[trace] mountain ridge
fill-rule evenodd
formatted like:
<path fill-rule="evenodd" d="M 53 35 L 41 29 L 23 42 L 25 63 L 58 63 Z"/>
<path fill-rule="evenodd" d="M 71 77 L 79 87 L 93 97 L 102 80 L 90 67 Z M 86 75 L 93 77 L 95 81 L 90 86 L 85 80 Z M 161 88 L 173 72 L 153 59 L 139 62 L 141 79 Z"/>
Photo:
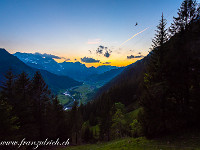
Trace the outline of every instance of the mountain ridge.
<path fill-rule="evenodd" d="M 13 71 L 13 74 L 17 75 L 23 72 L 23 71 L 27 73 L 28 75 L 32 77 L 36 71 L 40 71 L 45 81 L 52 91 L 57 92 L 61 89 L 66 89 L 75 86 L 80 85 L 83 83 L 74 80 L 69 77 L 65 76 L 59 76 L 49 72 L 45 70 L 38 69 L 32 68 L 29 66 L 28 66 L 23 62 L 15 56 L 14 56 L 8 52 L 3 48 L 0 48 L 0 77 L 1 81 L 3 81 L 5 73 L 10 69 Z"/>
<path fill-rule="evenodd" d="M 81 81 L 85 80 L 86 79 L 90 76 L 104 73 L 113 69 L 122 68 L 120 67 L 119 67 L 107 65 L 98 66 L 97 68 L 93 67 L 91 67 L 87 68 L 85 65 L 78 61 L 74 62 L 69 62 L 65 61 L 61 63 L 56 62 L 53 58 L 59 56 L 55 56 L 50 54 L 30 53 L 26 53 L 16 52 L 16 53 L 12 55 L 16 56 L 22 61 L 26 64 L 30 66 L 35 68 L 40 69 L 46 70 L 52 73 L 59 75 L 66 75 L 76 80 Z M 80 75 L 81 72 L 81 77 Z"/>

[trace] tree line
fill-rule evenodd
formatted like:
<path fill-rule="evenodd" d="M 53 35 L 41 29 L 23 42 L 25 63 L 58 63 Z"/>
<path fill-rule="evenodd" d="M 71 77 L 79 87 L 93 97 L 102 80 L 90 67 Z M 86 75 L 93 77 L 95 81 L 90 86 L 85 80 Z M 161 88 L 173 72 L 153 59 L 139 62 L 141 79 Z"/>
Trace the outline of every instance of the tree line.
<path fill-rule="evenodd" d="M 151 51 L 148 56 L 144 58 L 141 62 L 137 62 L 137 65 L 145 69 L 134 68 L 129 70 L 127 76 L 132 75 L 128 80 L 125 76 L 121 76 L 120 82 L 116 84 L 106 91 L 93 101 L 84 106 L 83 116 L 83 120 L 88 122 L 87 124 L 94 136 L 94 126 L 98 125 L 99 131 L 99 140 L 109 140 L 122 137 L 123 136 L 139 136 L 156 137 L 172 133 L 172 134 L 187 128 L 196 128 L 199 126 L 200 104 L 199 98 L 200 84 L 200 63 L 199 59 L 200 55 L 200 50 L 198 45 L 200 29 L 200 10 L 199 6 L 195 0 L 184 0 L 178 10 L 178 17 L 174 17 L 173 23 L 171 25 L 168 29 L 166 28 L 167 22 L 162 13 L 156 32 L 155 37 L 152 41 L 152 46 Z M 131 120 L 127 119 L 127 115 L 134 109 L 137 117 L 132 117 Z M 116 104 L 119 103 L 125 106 L 125 110 L 116 109 Z M 130 74 L 131 70 L 133 70 L 136 75 Z"/>
<path fill-rule="evenodd" d="M 162 134 L 173 133 L 188 128 L 199 126 L 199 118 L 198 120 L 200 105 L 199 97 L 200 83 L 200 75 L 199 71 L 200 65 L 199 57 L 200 51 L 199 46 L 194 42 L 199 40 L 199 14 L 200 16 L 199 8 L 195 0 L 184 0 L 181 5 L 180 9 L 178 9 L 178 17 L 174 17 L 174 20 L 167 33 L 166 25 L 167 23 L 162 14 L 161 19 L 156 31 L 156 35 L 153 42 L 150 60 L 144 77 L 143 92 L 140 99 L 140 103 L 142 108 L 141 114 L 139 120 L 142 126 L 144 134 L 150 137 L 157 136 L 161 136 Z"/>
<path fill-rule="evenodd" d="M 20 140 L 24 138 L 27 140 L 43 140 L 47 138 L 54 140 L 58 138 L 62 139 L 66 139 L 68 137 L 66 128 L 67 124 L 66 117 L 63 107 L 59 102 L 56 96 L 53 95 L 44 81 L 40 73 L 36 72 L 34 76 L 31 78 L 24 72 L 16 76 L 12 74 L 11 69 L 5 76 L 6 80 L 2 84 L 0 95 L 0 140 Z"/>

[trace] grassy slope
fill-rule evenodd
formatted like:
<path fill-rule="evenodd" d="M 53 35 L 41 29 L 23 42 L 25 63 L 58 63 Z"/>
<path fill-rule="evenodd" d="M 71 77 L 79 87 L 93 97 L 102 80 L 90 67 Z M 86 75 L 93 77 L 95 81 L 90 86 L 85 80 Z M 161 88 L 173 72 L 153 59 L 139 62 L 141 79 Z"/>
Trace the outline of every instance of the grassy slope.
<path fill-rule="evenodd" d="M 58 99 L 62 105 L 63 105 L 71 101 L 74 101 L 70 98 L 72 97 L 66 96 L 63 94 L 66 90 L 61 90 L 59 91 L 57 97 L 58 95 Z"/>
<path fill-rule="evenodd" d="M 87 94 L 92 93 L 96 87 L 88 84 L 82 84 L 84 85 L 77 87 L 79 88 L 77 88 L 73 90 L 79 93 L 80 93 L 80 99 L 81 97 L 80 102 L 82 102 L 84 104 L 88 103 L 87 102 L 87 98 L 88 100 Z"/>
<path fill-rule="evenodd" d="M 139 118 L 137 117 L 140 110 L 140 108 L 139 108 L 135 110 L 125 114 L 125 118 L 128 123 L 128 124 L 132 123 L 133 120 Z"/>
<path fill-rule="evenodd" d="M 84 84 L 83 84 L 74 88 L 72 88 L 68 89 L 70 93 L 75 99 L 84 104 L 86 104 L 87 103 L 89 98 L 88 95 L 89 94 L 93 94 L 93 92 L 97 89 L 95 88 L 99 88 L 99 85 L 97 84 L 90 84 L 86 83 Z M 61 104 L 63 105 L 73 101 L 73 99 L 71 97 L 63 95 L 63 93 L 67 90 L 61 90 L 60 92 L 59 90 L 58 97 L 58 98 Z"/>
<path fill-rule="evenodd" d="M 102 150 L 200 150 L 200 145 L 199 138 L 192 138 L 194 139 L 186 138 L 188 139 L 183 138 L 177 139 L 171 142 L 165 141 L 167 139 L 159 140 L 148 140 L 142 137 L 140 138 L 126 138 L 109 142 L 104 143 L 92 144 L 77 146 L 71 146 L 64 148 L 60 148 L 56 150 L 97 150 L 95 149 Z"/>
<path fill-rule="evenodd" d="M 199 131 L 193 130 L 195 131 L 187 130 L 189 131 L 186 130 L 182 133 L 175 135 L 161 138 L 152 140 L 149 140 L 143 137 L 137 138 L 131 138 L 129 137 L 121 139 L 108 142 L 93 144 L 89 144 L 77 146 L 69 146 L 65 148 L 59 148 L 55 150 L 104 150 L 200 150 L 200 129 Z M 126 120 L 131 120 L 136 119 L 139 112 L 140 108 L 137 109 L 126 114 L 125 115 Z"/>

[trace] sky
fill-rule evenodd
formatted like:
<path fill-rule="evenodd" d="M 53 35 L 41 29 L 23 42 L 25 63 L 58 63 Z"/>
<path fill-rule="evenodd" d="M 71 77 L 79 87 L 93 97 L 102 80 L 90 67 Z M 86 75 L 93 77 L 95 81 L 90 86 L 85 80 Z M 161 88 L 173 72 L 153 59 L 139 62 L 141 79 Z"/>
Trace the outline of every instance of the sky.
<path fill-rule="evenodd" d="M 37 52 L 55 55 L 64 58 L 55 60 L 59 62 L 66 60 L 74 62 L 75 61 L 79 61 L 83 63 L 88 67 L 93 66 L 105 65 L 126 66 L 142 58 L 147 55 L 152 43 L 156 28 L 163 12 L 169 26 L 173 20 L 173 16 L 177 16 L 177 10 L 180 6 L 182 0 L 100 0 L 0 0 L 0 47 L 5 49 L 11 53 L 20 52 L 33 53 Z M 136 21 L 138 25 L 136 26 Z"/>

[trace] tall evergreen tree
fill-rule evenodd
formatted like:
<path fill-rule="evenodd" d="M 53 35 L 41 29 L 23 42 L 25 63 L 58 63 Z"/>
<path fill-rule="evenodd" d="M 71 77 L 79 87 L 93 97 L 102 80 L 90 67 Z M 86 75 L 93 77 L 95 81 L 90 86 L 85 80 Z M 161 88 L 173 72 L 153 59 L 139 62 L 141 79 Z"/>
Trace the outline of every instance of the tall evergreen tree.
<path fill-rule="evenodd" d="M 72 129 L 72 142 L 75 144 L 80 144 L 81 140 L 80 141 L 81 135 L 81 131 L 80 133 L 83 121 L 82 116 L 82 115 L 78 108 L 78 103 L 79 102 L 75 101 L 74 102 L 72 109 L 70 113 L 71 113 L 71 118 L 70 118 Z"/>
<path fill-rule="evenodd" d="M 1 99 L 0 100 L 0 140 L 12 140 L 16 139 L 17 135 L 18 134 L 16 134 L 19 128 L 18 122 L 18 118 L 14 115 L 13 116 L 13 111 L 12 106 L 8 104 L 5 100 Z"/>
<path fill-rule="evenodd" d="M 61 138 L 65 135 L 62 135 L 66 132 L 64 131 L 65 129 L 65 116 L 63 107 L 59 102 L 58 98 L 56 96 L 54 99 L 53 97 L 53 101 L 52 103 L 48 103 L 47 110 L 47 120 L 48 124 L 47 125 L 47 129 L 46 131 L 49 138 L 53 138 L 58 139 L 56 138 Z"/>
<path fill-rule="evenodd" d="M 166 107 L 167 103 L 165 95 L 166 95 L 168 89 L 166 77 L 165 63 L 164 63 L 163 59 L 165 52 L 163 47 L 164 43 L 168 40 L 167 38 L 166 21 L 162 13 L 161 19 L 157 28 L 154 40 L 153 41 L 153 48 L 150 54 L 152 54 L 150 56 L 149 63 L 147 67 L 147 70 L 144 77 L 143 95 L 142 95 L 140 103 L 143 108 L 143 116 L 146 118 L 142 120 L 141 117 L 140 119 L 142 126 L 143 124 L 144 133 L 147 135 L 151 136 L 154 134 L 161 133 L 165 131 L 166 129 Z M 157 128 L 154 128 L 155 124 L 157 124 Z"/>
<path fill-rule="evenodd" d="M 46 129 L 47 123 L 47 107 L 50 102 L 51 104 L 51 99 L 52 97 L 51 92 L 48 88 L 48 87 L 43 79 L 41 74 L 38 72 L 37 71 L 32 79 L 31 88 L 31 95 L 33 102 L 34 109 L 33 107 L 34 113 L 34 117 L 37 121 L 36 125 L 38 130 L 38 134 L 37 132 L 35 133 L 36 135 L 39 134 L 38 137 L 43 138 L 44 138 L 48 135 L 44 135 L 48 132 L 45 132 L 47 128 Z"/>
<path fill-rule="evenodd" d="M 15 77 L 12 72 L 12 70 L 10 70 L 6 73 L 5 77 L 5 81 L 3 82 L 1 87 L 0 88 L 2 89 L 1 93 L 1 97 L 7 101 L 8 103 L 13 104 L 14 102 L 14 89 L 15 89 L 14 85 L 14 81 Z"/>
<path fill-rule="evenodd" d="M 112 113 L 113 115 L 112 109 L 113 103 L 111 99 L 108 95 L 104 95 L 100 98 L 100 102 L 103 102 L 100 105 L 101 109 L 100 116 L 100 136 L 102 140 L 107 139 L 105 140 L 110 141 L 111 137 L 111 133 L 112 117 Z"/>
<path fill-rule="evenodd" d="M 157 25 L 157 29 L 156 32 L 155 37 L 152 41 L 153 43 L 152 48 L 153 46 L 153 49 L 157 47 L 161 46 L 168 40 L 167 33 L 166 24 L 167 26 L 167 21 L 168 20 L 164 19 L 163 12 L 161 18 L 161 19 L 158 26 Z"/>
<path fill-rule="evenodd" d="M 32 97 L 30 96 L 31 92 L 30 90 L 31 86 L 31 82 L 29 77 L 28 76 L 25 72 L 23 72 L 16 78 L 15 83 L 15 104 L 13 105 L 14 107 L 15 115 L 16 113 L 19 118 L 20 125 L 20 129 L 19 131 L 23 137 L 25 137 L 28 139 L 32 139 L 34 138 L 35 126 L 34 126 L 36 121 L 33 117 L 33 110 Z"/>
<path fill-rule="evenodd" d="M 197 71 L 200 63 L 198 59 L 199 55 L 199 50 L 198 46 L 193 47 L 194 41 L 198 41 L 199 33 L 199 20 L 194 20 L 194 22 L 189 25 L 187 30 L 183 30 L 183 32 L 177 34 L 166 43 L 164 45 L 152 50 L 149 61 L 144 79 L 143 93 L 140 101 L 142 108 L 142 115 L 140 115 L 139 120 L 143 128 L 145 135 L 152 136 L 160 136 L 167 133 L 172 132 L 182 129 L 198 122 L 197 116 L 200 104 L 198 99 L 199 95 L 197 91 L 199 88 L 199 80 Z"/>
<path fill-rule="evenodd" d="M 174 17 L 173 16 L 174 20 L 169 29 L 170 34 L 172 34 L 169 36 L 173 36 L 176 33 L 180 32 L 182 30 L 186 29 L 187 25 L 198 17 L 199 17 L 199 8 L 197 4 L 196 0 L 184 0 L 181 5 L 179 9 L 178 10 L 178 17 Z"/>

